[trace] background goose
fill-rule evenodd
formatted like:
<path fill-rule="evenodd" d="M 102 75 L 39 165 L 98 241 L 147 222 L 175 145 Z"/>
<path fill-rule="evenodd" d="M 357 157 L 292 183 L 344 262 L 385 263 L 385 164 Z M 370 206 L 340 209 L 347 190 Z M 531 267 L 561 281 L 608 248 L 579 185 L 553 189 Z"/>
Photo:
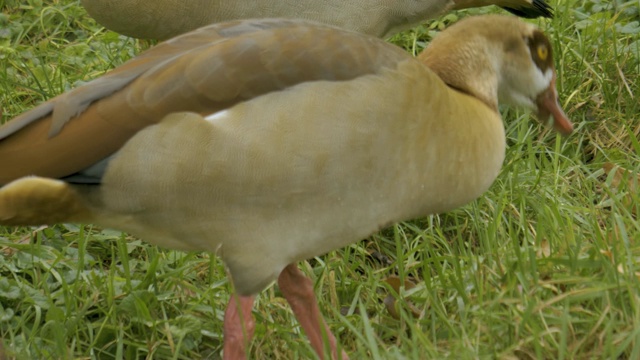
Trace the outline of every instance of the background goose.
<path fill-rule="evenodd" d="M 501 168 L 505 149 L 504 129 L 497 109 L 499 101 L 536 110 L 542 122 L 552 116 L 555 129 L 567 135 L 573 127 L 557 103 L 553 62 L 549 40 L 534 26 L 511 17 L 485 16 L 465 19 L 439 35 L 416 60 L 395 46 L 365 35 L 295 20 L 254 20 L 211 25 L 157 46 L 103 77 L 59 96 L 0 127 L 0 160 L 3 164 L 0 194 L 0 224 L 13 225 L 89 222 L 124 230 L 159 245 L 186 250 L 206 250 L 220 255 L 227 265 L 238 296 L 231 299 L 225 318 L 225 359 L 243 358 L 255 324 L 250 315 L 254 295 L 275 279 L 318 354 L 324 358 L 323 336 L 327 339 L 334 357 L 338 355 L 337 341 L 326 327 L 314 298 L 311 282 L 303 276 L 294 263 L 352 243 L 394 222 L 449 210 L 475 199 L 489 187 Z"/>
<path fill-rule="evenodd" d="M 551 9 L 546 0 L 347 0 L 262 0 L 258 1 L 238 0 L 191 0 L 186 2 L 177 0 L 81 0 L 83 5 L 91 16 L 108 29 L 129 36 L 138 38 L 167 39 L 209 24 L 232 20 L 254 18 L 298 18 L 316 21 L 380 37 L 386 37 L 450 10 L 493 5 L 498 5 L 520 16 L 528 17 L 551 16 Z"/>

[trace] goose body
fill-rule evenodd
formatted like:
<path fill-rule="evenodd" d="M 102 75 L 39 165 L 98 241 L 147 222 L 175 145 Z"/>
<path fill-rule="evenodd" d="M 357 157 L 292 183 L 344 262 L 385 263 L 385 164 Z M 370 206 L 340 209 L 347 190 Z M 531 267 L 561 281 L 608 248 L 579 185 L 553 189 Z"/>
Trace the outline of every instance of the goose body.
<path fill-rule="evenodd" d="M 380 37 L 386 37 L 437 16 L 449 10 L 492 5 L 499 5 L 518 15 L 528 17 L 551 16 L 551 9 L 545 0 L 322 0 L 190 0 L 186 1 L 174 0 L 80 0 L 88 13 L 104 26 L 114 31 L 129 36 L 140 38 L 167 39 L 209 24 L 241 19 L 258 18 L 297 18 L 315 21 Z"/>
<path fill-rule="evenodd" d="M 319 355 L 323 358 L 322 323 L 310 286 L 295 267 L 295 263 L 357 241 L 394 222 L 452 210 L 480 196 L 496 178 L 504 158 L 505 136 L 498 108 L 498 99 L 536 110 L 544 122 L 551 114 L 556 129 L 568 135 L 573 128 L 557 103 L 551 48 L 547 38 L 534 26 L 509 17 L 483 16 L 464 20 L 441 33 L 416 60 L 390 44 L 365 35 L 298 20 L 254 20 L 213 25 L 164 43 L 95 81 L 51 100 L 0 127 L 0 161 L 5 164 L 0 183 L 6 184 L 0 191 L 0 225 L 52 224 L 58 222 L 88 222 L 127 231 L 155 244 L 178 249 L 210 251 L 221 256 L 227 265 L 238 296 L 230 302 L 225 319 L 225 358 L 243 358 L 246 335 L 241 329 L 253 329 L 251 321 L 236 314 L 250 311 L 254 295 L 276 279 Z M 337 356 L 335 339 L 329 335 L 333 355 Z"/>

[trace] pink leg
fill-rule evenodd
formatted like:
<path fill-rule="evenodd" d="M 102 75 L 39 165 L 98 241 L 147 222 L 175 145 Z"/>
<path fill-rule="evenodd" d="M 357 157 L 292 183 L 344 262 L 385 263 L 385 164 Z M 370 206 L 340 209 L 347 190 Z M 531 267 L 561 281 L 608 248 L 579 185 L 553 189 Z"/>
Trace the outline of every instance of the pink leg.
<path fill-rule="evenodd" d="M 254 301 L 254 296 L 244 296 L 232 295 L 225 313 L 224 322 L 224 337 L 223 360 L 239 360 L 246 359 L 246 353 L 245 351 L 248 347 L 255 330 L 255 322 L 252 313 L 252 309 Z"/>
<path fill-rule="evenodd" d="M 332 359 L 338 359 L 349 360 L 347 355 L 343 350 L 339 357 L 337 351 L 337 341 L 326 324 L 320 312 L 313 290 L 312 282 L 299 270 L 295 264 L 290 264 L 283 270 L 278 279 L 278 284 L 284 296 L 290 305 L 297 319 L 307 335 L 312 346 L 321 359 L 325 359 L 324 341 L 325 339 L 330 347 Z"/>

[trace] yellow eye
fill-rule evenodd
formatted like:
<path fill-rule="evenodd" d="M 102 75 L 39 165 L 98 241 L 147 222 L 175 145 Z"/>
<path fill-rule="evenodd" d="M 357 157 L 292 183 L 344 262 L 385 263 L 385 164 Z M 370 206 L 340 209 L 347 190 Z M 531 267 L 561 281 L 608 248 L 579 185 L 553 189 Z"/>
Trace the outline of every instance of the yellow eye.
<path fill-rule="evenodd" d="M 545 61 L 547 58 L 548 54 L 548 50 L 546 46 L 542 45 L 541 45 L 537 47 L 537 54 L 539 58 L 543 61 Z"/>

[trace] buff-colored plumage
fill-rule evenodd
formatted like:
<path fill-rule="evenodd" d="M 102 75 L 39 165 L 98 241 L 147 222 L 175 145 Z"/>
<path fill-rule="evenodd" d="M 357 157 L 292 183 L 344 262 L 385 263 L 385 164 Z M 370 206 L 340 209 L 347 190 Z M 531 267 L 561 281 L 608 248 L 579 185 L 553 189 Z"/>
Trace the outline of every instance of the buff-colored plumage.
<path fill-rule="evenodd" d="M 297 18 L 315 21 L 379 37 L 386 37 L 426 20 L 434 18 L 449 10 L 492 5 L 501 6 L 518 15 L 528 17 L 551 16 L 551 9 L 546 0 L 154 0 L 81 0 L 83 5 L 92 17 L 105 27 L 119 33 L 138 38 L 167 39 L 209 24 L 241 19 L 260 18 Z"/>
<path fill-rule="evenodd" d="M 302 324 L 319 354 L 323 352 L 320 320 L 308 316 L 296 289 L 301 280 L 291 264 L 352 243 L 394 222 L 451 210 L 480 196 L 496 178 L 504 158 L 505 136 L 498 108 L 499 101 L 532 108 L 545 118 L 552 114 L 556 129 L 567 135 L 573 128 L 557 103 L 550 43 L 538 29 L 512 17 L 486 16 L 466 19 L 444 32 L 416 59 L 390 44 L 362 34 L 295 20 L 259 20 L 213 25 L 162 44 L 92 83 L 59 96 L 0 127 L 0 161 L 3 165 L 0 183 L 10 183 L 0 190 L 0 224 L 17 225 L 79 221 L 124 230 L 156 244 L 177 249 L 209 251 L 220 255 L 228 266 L 240 301 L 231 303 L 225 325 L 227 333 L 238 335 L 236 308 L 250 309 L 253 295 L 277 279 Z M 225 357 L 243 357 L 240 345 L 225 345 Z"/>

